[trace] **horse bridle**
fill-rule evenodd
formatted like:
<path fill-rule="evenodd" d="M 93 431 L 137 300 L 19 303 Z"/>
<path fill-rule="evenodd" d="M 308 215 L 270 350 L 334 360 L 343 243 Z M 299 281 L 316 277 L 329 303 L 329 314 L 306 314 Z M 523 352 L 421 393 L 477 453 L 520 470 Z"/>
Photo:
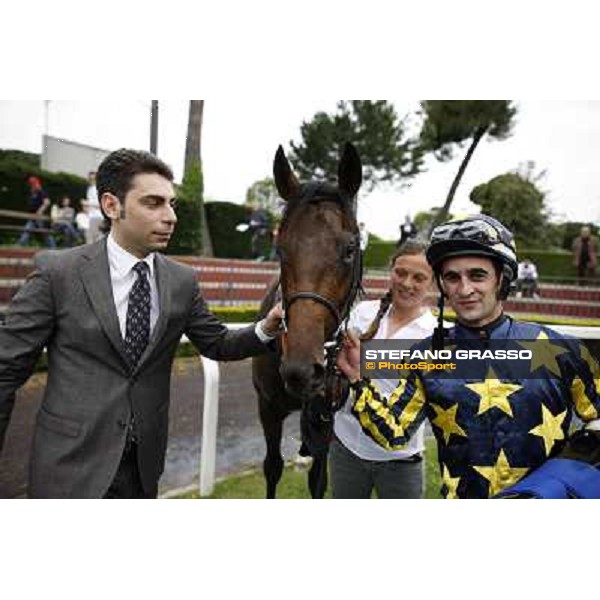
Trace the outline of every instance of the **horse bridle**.
<path fill-rule="evenodd" d="M 298 291 L 286 298 L 281 287 L 281 277 L 280 281 L 281 299 L 283 312 L 282 323 L 283 330 L 287 334 L 287 315 L 292 304 L 298 300 L 304 299 L 311 300 L 325 306 L 334 317 L 336 325 L 331 338 L 324 343 L 325 357 L 325 369 L 326 389 L 338 374 L 336 367 L 336 359 L 341 347 L 351 308 L 358 294 L 363 294 L 362 281 L 363 269 L 362 252 L 360 248 L 360 235 L 358 228 L 354 238 L 355 252 L 351 275 L 352 279 L 349 291 L 340 310 L 334 301 L 314 291 Z M 305 191 L 299 199 L 313 203 L 328 200 L 316 197 L 321 188 L 322 184 L 316 183 L 305 184 Z M 352 198 L 344 198 L 340 196 L 342 202 L 352 201 Z M 340 406 L 332 406 L 333 411 L 337 410 Z M 343 399 L 337 399 L 341 405 Z"/>

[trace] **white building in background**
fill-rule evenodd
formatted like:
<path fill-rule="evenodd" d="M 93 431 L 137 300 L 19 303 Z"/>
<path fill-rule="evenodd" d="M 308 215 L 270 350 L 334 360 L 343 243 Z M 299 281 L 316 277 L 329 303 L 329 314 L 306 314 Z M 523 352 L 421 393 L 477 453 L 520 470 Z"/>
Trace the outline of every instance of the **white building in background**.
<path fill-rule="evenodd" d="M 87 178 L 89 171 L 96 171 L 100 163 L 111 151 L 98 148 L 75 142 L 46 135 L 43 135 L 43 146 L 41 158 L 41 168 L 50 172 L 63 172 L 72 174 Z"/>

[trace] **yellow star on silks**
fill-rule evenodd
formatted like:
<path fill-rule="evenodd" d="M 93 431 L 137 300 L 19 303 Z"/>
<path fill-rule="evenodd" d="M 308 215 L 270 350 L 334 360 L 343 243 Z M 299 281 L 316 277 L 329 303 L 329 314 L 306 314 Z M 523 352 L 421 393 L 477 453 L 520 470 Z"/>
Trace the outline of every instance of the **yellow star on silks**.
<path fill-rule="evenodd" d="M 495 466 L 472 466 L 476 471 L 490 482 L 488 496 L 491 497 L 495 495 L 503 489 L 512 485 L 521 479 L 529 470 L 528 468 L 519 468 L 513 467 L 509 464 L 503 449 L 501 449 Z"/>
<path fill-rule="evenodd" d="M 458 499 L 457 488 L 460 482 L 460 477 L 451 477 L 448 467 L 444 463 L 443 467 L 442 478 L 443 484 L 445 484 L 448 490 L 446 498 L 449 499 Z"/>
<path fill-rule="evenodd" d="M 542 423 L 529 431 L 530 434 L 536 435 L 542 437 L 544 442 L 546 455 L 549 455 L 555 441 L 564 439 L 564 432 L 561 426 L 566 416 L 567 412 L 566 410 L 555 416 L 551 412 L 543 403 L 542 406 Z"/>
<path fill-rule="evenodd" d="M 447 445 L 451 434 L 460 435 L 467 437 L 466 433 L 456 422 L 456 415 L 458 404 L 454 404 L 450 409 L 444 409 L 435 404 L 431 404 L 436 413 L 436 417 L 431 421 L 431 425 L 435 425 L 442 430 L 444 439 Z"/>
<path fill-rule="evenodd" d="M 518 384 L 505 383 L 498 379 L 492 367 L 490 367 L 484 381 L 480 383 L 465 384 L 465 386 L 477 394 L 481 398 L 477 415 L 479 415 L 495 407 L 501 410 L 512 417 L 513 415 L 508 396 L 524 387 Z"/>
<path fill-rule="evenodd" d="M 557 361 L 557 357 L 567 352 L 568 354 L 569 350 L 560 346 L 553 345 L 545 331 L 541 331 L 535 341 L 522 341 L 516 342 L 525 349 L 531 351 L 532 355 L 530 371 L 532 373 L 544 365 L 548 371 L 560 378 L 561 376 L 560 368 Z M 540 340 L 543 343 L 539 344 Z"/>

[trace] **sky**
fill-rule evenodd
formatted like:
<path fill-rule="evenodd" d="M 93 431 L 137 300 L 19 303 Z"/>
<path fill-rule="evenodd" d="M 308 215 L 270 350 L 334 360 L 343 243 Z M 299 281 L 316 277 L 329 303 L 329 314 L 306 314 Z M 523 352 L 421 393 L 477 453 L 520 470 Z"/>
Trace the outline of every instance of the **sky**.
<path fill-rule="evenodd" d="M 600 222 L 600 178 L 596 163 L 600 150 L 600 101 L 533 100 L 516 101 L 518 113 L 512 136 L 503 141 L 482 141 L 474 154 L 459 188 L 453 206 L 455 214 L 477 213 L 477 207 L 469 202 L 468 196 L 473 187 L 503 173 L 517 169 L 523 162 L 534 161 L 536 172 L 547 172 L 539 185 L 547 192 L 547 202 L 554 219 Z M 279 143 L 288 148 L 290 139 L 299 140 L 300 125 L 319 111 L 333 112 L 338 100 L 268 99 L 234 96 L 227 99 L 205 101 L 202 149 L 206 199 L 243 203 L 247 189 L 253 182 L 271 175 L 273 157 Z M 111 150 L 120 147 L 148 148 L 150 100 L 96 101 L 50 100 L 48 106 L 44 100 L 2 100 L 0 104 L 0 148 L 40 152 L 47 119 L 48 135 Z M 369 194 L 360 192 L 358 219 L 365 222 L 368 230 L 385 239 L 395 239 L 404 217 L 442 204 L 466 149 L 457 150 L 455 159 L 445 164 L 432 159 L 427 162 L 427 171 L 417 176 L 407 188 L 377 189 Z M 158 154 L 174 169 L 177 181 L 182 177 L 188 106 L 188 100 L 159 100 L 159 131 Z M 413 112 L 419 104 L 414 100 L 392 100 L 400 117 Z"/>

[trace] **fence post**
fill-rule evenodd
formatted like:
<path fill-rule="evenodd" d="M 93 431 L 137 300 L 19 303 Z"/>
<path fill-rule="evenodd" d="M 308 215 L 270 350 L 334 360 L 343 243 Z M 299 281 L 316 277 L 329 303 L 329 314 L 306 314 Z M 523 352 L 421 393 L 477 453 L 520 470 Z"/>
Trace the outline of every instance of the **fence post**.
<path fill-rule="evenodd" d="M 204 399 L 200 467 L 199 490 L 200 496 L 208 496 L 213 493 L 215 480 L 216 446 L 219 392 L 219 363 L 203 356 L 201 358 L 204 375 Z"/>

